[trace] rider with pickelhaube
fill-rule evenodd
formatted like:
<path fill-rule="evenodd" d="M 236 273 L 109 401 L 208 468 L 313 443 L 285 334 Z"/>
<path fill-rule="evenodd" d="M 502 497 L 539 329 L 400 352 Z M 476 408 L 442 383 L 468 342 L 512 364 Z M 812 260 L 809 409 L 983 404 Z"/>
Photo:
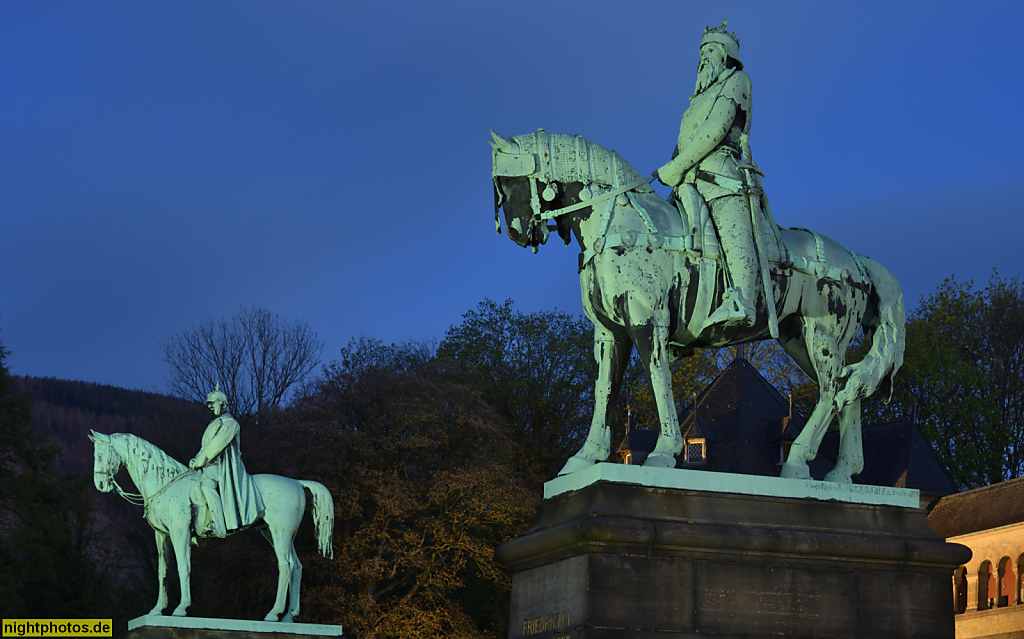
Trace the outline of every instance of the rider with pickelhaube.
<path fill-rule="evenodd" d="M 681 120 L 677 146 L 671 160 L 654 173 L 663 184 L 673 187 L 673 200 L 679 203 L 692 202 L 698 195 L 706 203 L 718 233 L 731 283 L 725 294 L 722 305 L 710 315 L 705 325 L 751 326 L 756 320 L 755 305 L 760 286 L 757 282 L 759 270 L 751 220 L 751 206 L 747 184 L 751 165 L 743 160 L 752 115 L 751 82 L 739 58 L 739 43 L 734 33 L 726 32 L 724 20 L 720 27 L 706 28 L 702 39 L 696 89 Z"/>
<path fill-rule="evenodd" d="M 240 455 L 240 425 L 227 411 L 227 396 L 219 389 L 219 385 L 207 396 L 206 407 L 215 415 L 203 435 L 201 449 L 189 463 L 190 468 L 198 470 L 201 475 L 200 490 L 192 496 L 196 502 L 207 506 L 209 515 L 204 523 L 196 523 L 196 537 L 208 536 L 223 537 L 230 532 L 249 526 L 264 514 L 265 510 L 261 495 L 246 471 Z"/>

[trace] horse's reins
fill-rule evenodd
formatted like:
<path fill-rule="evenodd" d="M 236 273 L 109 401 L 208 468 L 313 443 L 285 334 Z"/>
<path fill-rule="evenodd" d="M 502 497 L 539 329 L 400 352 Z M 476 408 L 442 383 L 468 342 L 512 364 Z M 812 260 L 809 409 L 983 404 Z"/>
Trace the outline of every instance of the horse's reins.
<path fill-rule="evenodd" d="M 108 475 L 105 475 L 112 483 L 120 496 L 133 505 L 144 506 L 146 502 L 144 496 L 140 493 L 130 493 L 121 488 L 112 474 Z M 94 471 L 94 474 L 101 474 Z"/>
<path fill-rule="evenodd" d="M 149 505 L 173 484 L 184 477 L 197 473 L 198 471 L 194 469 L 187 469 L 187 470 L 175 476 L 165 483 L 157 492 L 153 494 L 145 505 L 143 516 L 144 518 L 148 512 Z"/>

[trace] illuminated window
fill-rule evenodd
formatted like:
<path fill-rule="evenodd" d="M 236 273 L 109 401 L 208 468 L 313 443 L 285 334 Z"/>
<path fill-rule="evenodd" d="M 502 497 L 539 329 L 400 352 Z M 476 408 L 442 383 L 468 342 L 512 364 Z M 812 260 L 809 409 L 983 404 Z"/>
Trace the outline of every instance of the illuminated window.
<path fill-rule="evenodd" d="M 702 465 L 706 463 L 706 441 L 703 439 L 687 439 L 685 447 L 685 463 L 689 465 Z"/>

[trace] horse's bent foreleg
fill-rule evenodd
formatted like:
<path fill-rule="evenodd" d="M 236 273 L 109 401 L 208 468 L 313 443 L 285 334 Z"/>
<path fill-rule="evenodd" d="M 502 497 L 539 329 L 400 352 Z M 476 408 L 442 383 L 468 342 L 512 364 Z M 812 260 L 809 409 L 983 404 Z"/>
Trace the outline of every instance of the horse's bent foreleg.
<path fill-rule="evenodd" d="M 166 553 L 170 545 L 170 540 L 167 534 L 159 530 L 154 529 L 155 536 L 158 554 L 158 600 L 155 606 L 149 613 L 151 615 L 162 615 L 167 605 L 167 591 L 166 587 L 167 565 Z"/>
<path fill-rule="evenodd" d="M 676 467 L 676 456 L 683 451 L 683 441 L 678 422 L 672 386 L 672 378 L 668 354 L 668 329 L 663 327 L 653 326 L 650 330 L 649 339 L 637 339 L 638 350 L 645 364 L 657 406 L 660 426 L 660 433 L 655 448 L 647 457 L 644 466 L 651 467 L 672 468 Z"/>
<path fill-rule="evenodd" d="M 612 408 L 617 397 L 633 346 L 626 336 L 617 337 L 599 323 L 595 325 L 594 344 L 594 354 L 599 370 L 595 388 L 595 407 L 587 439 L 580 451 L 568 460 L 558 474 L 563 475 L 569 474 L 606 460 L 610 453 L 611 447 L 609 421 Z"/>
<path fill-rule="evenodd" d="M 187 522 L 184 526 L 173 527 L 170 532 L 170 536 L 176 558 L 179 576 L 181 596 L 179 604 L 172 613 L 173 616 L 185 616 L 187 609 L 191 603 L 190 580 L 191 564 L 190 529 Z"/>

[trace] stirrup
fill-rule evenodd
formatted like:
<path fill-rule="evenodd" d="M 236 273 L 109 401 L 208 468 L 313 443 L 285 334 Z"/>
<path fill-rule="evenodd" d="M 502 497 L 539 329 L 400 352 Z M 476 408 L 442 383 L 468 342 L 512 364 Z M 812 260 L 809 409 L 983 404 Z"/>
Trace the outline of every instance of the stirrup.
<path fill-rule="evenodd" d="M 741 296 L 732 288 L 728 288 L 721 305 L 709 315 L 703 324 L 701 331 L 713 325 L 750 327 L 756 323 L 756 310 L 743 302 Z"/>

